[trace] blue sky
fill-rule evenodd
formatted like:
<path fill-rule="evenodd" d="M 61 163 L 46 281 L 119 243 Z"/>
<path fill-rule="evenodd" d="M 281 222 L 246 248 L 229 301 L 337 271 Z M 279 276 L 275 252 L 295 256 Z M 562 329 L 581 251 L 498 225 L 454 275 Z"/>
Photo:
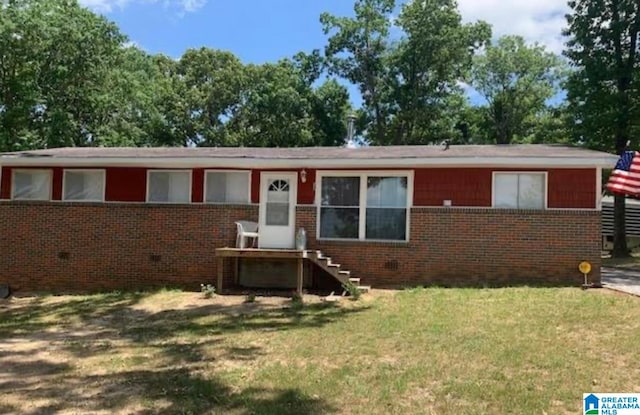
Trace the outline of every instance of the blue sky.
<path fill-rule="evenodd" d="M 326 42 L 319 20 L 320 14 L 325 11 L 338 15 L 352 15 L 353 0 L 80 0 L 80 3 L 116 22 L 133 43 L 151 53 L 164 53 L 177 59 L 187 48 L 198 48 L 203 46 L 231 51 L 245 63 L 262 63 L 292 56 L 297 52 L 323 48 Z M 459 8 L 465 21 L 485 20 L 492 24 L 495 36 L 507 34 L 520 34 L 529 41 L 544 44 L 551 50 L 559 53 L 562 49 L 562 39 L 560 35 L 567 7 L 564 0 L 458 0 Z M 351 87 L 353 100 L 358 103 L 357 92 Z"/>
<path fill-rule="evenodd" d="M 93 3 L 95 8 L 117 23 L 125 34 L 134 42 L 149 52 L 161 52 L 177 58 L 188 48 L 204 46 L 231 51 L 246 63 L 261 63 L 291 56 L 301 50 L 307 51 L 325 46 L 325 39 L 318 19 L 323 10 L 339 14 L 352 14 L 352 3 L 344 0 L 307 1 L 303 0 L 237 0 L 229 1 L 211 0 L 202 4 L 197 10 L 187 11 L 178 4 L 161 1 L 130 1 L 119 7 L 117 1 L 88 0 L 84 3 Z M 115 6 L 105 9 L 94 4 L 110 4 Z"/>

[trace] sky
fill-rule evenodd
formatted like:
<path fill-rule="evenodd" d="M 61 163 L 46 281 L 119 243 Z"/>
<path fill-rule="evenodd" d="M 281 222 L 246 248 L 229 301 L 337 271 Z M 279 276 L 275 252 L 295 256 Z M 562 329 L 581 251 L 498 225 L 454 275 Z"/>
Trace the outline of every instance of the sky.
<path fill-rule="evenodd" d="M 320 14 L 325 11 L 338 15 L 353 15 L 353 0 L 80 0 L 80 3 L 116 22 L 132 43 L 151 53 L 163 53 L 177 59 L 188 48 L 207 47 L 231 51 L 245 63 L 262 63 L 292 56 L 297 52 L 323 48 L 326 42 L 319 20 Z M 565 24 L 565 14 L 568 10 L 565 0 L 458 0 L 460 12 L 465 21 L 485 20 L 493 26 L 494 37 L 509 34 L 517 34 L 532 42 L 541 43 L 553 52 L 560 53 L 564 47 L 561 31 Z M 350 88 L 355 102 L 359 101 L 355 88 Z M 468 91 L 473 102 L 476 98 L 472 91 Z"/>

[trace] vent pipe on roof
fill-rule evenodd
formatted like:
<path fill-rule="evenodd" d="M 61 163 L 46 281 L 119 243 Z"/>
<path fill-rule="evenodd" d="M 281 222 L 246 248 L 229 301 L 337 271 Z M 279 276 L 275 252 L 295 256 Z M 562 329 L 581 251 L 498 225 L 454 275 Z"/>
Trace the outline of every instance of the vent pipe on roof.
<path fill-rule="evenodd" d="M 347 120 L 347 125 L 348 129 L 347 134 L 347 143 L 352 143 L 355 136 L 355 127 L 356 115 L 352 113 L 352 114 L 348 115 Z"/>

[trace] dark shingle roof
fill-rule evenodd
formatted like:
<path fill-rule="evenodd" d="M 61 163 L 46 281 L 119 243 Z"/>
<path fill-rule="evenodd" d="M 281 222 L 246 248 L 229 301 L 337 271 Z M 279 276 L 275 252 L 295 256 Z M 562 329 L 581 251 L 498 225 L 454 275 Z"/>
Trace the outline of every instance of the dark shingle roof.
<path fill-rule="evenodd" d="M 447 149 L 443 146 L 396 146 L 351 148 L 339 147 L 261 148 L 238 147 L 232 148 L 204 147 L 196 148 L 174 147 L 134 148 L 112 148 L 90 147 L 63 148 L 7 153 L 0 154 L 0 158 L 63 158 L 67 159 L 100 158 L 142 158 L 146 159 L 165 158 L 218 158 L 241 159 L 301 160 L 310 159 L 319 160 L 352 159 L 356 160 L 377 159 L 469 158 L 581 158 L 607 157 L 609 154 L 582 148 L 557 145 L 452 145 Z"/>

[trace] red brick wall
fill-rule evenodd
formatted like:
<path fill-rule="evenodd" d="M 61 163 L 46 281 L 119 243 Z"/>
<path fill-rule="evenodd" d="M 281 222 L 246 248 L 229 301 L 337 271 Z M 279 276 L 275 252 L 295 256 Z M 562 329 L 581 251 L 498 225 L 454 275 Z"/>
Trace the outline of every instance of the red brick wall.
<path fill-rule="evenodd" d="M 258 220 L 258 206 L 115 204 L 80 204 L 37 202 L 1 202 L 0 207 L 0 283 L 8 283 L 16 290 L 47 290 L 54 291 L 131 289 L 164 286 L 179 286 L 197 290 L 200 283 L 215 283 L 216 275 L 215 248 L 235 245 L 235 220 Z M 542 211 L 526 212 L 507 210 L 473 209 L 414 208 L 411 215 L 411 241 L 407 243 L 336 242 L 316 241 L 316 209 L 312 207 L 297 207 L 297 225 L 307 229 L 310 248 L 321 249 L 362 281 L 375 287 L 428 285 L 503 285 L 518 284 L 545 285 L 550 284 L 579 285 L 583 278 L 576 270 L 579 262 L 588 259 L 594 266 L 593 281 L 599 281 L 600 259 L 600 213 L 595 211 Z M 225 271 L 226 285 L 231 282 L 232 261 L 228 261 Z"/>
<path fill-rule="evenodd" d="M 179 286 L 196 290 L 202 282 L 215 284 L 217 272 L 214 248 L 235 245 L 235 227 L 232 222 L 239 220 L 257 220 L 258 211 L 256 206 L 248 206 L 105 204 L 76 205 L 60 202 L 55 203 L 1 202 L 0 210 L 0 283 L 9 283 L 14 290 L 58 291 L 131 289 L 164 286 Z M 229 282 L 232 261 L 227 261 L 226 277 Z"/>
<path fill-rule="evenodd" d="M 534 211 L 525 213 L 514 210 L 424 208 L 412 208 L 410 227 L 410 243 L 341 242 L 316 240 L 316 209 L 311 207 L 297 207 L 297 225 L 307 230 L 309 248 L 321 250 L 352 272 L 352 276 L 362 278 L 362 283 L 376 287 L 393 287 L 437 284 L 445 286 L 460 285 L 483 286 L 522 284 L 541 285 L 579 285 L 584 279 L 577 269 L 580 261 L 589 260 L 594 268 L 591 281 L 600 282 L 600 211 Z"/>

